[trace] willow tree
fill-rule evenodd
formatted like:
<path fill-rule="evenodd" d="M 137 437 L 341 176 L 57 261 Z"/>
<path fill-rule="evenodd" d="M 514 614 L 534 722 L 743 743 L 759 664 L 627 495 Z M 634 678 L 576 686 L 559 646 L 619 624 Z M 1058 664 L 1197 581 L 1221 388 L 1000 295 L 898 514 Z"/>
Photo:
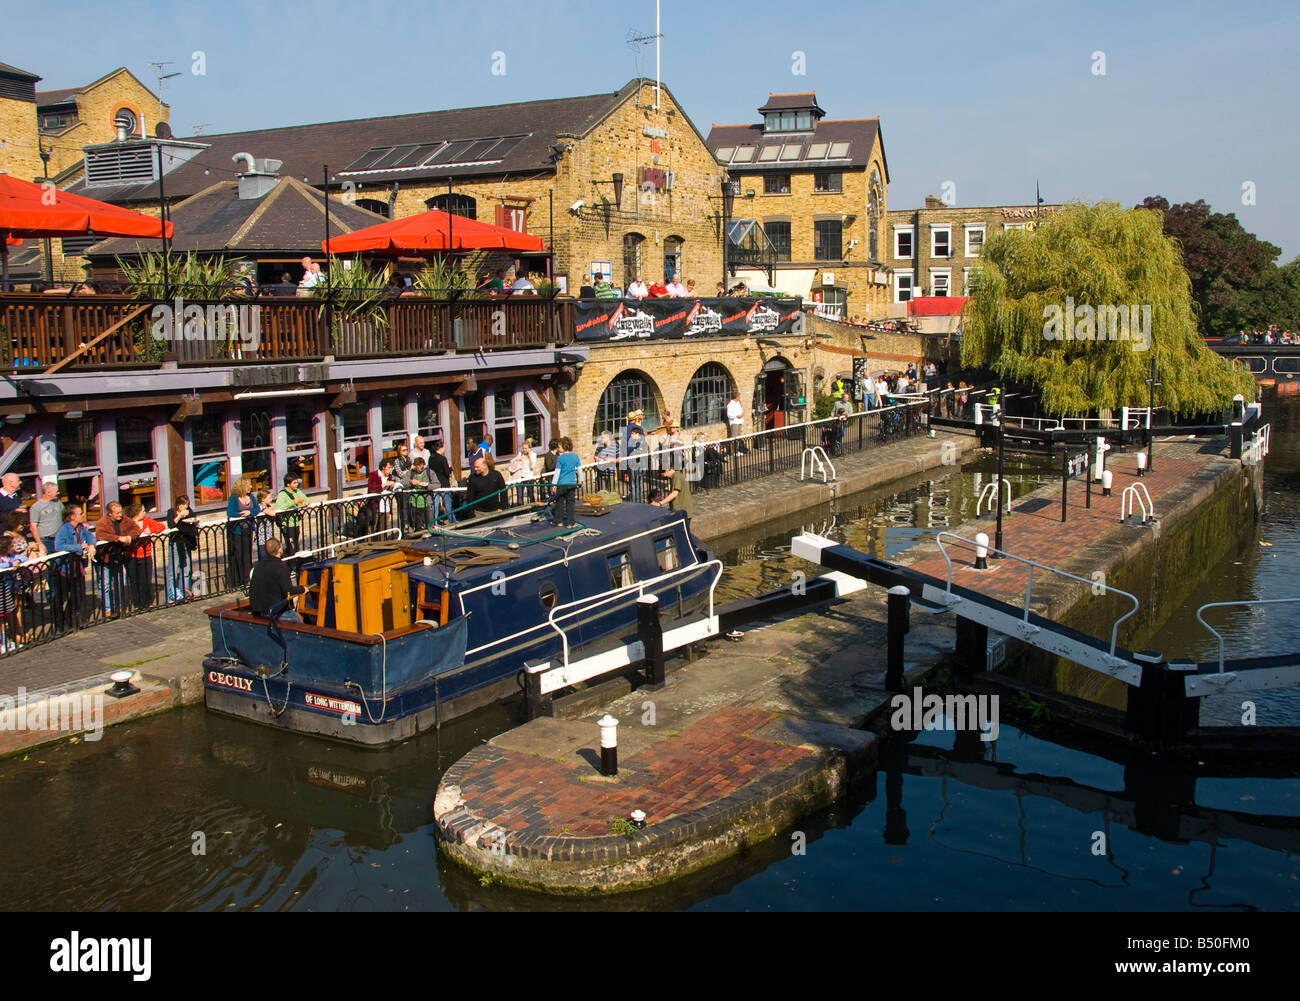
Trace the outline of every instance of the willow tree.
<path fill-rule="evenodd" d="M 989 238 L 984 247 L 979 275 L 964 312 L 963 365 L 991 369 L 1009 380 L 1036 389 L 1048 414 L 1081 415 L 1095 409 L 1147 405 L 1151 358 L 1155 358 L 1156 404 L 1177 415 L 1222 411 L 1237 392 L 1253 401 L 1256 386 L 1250 373 L 1231 365 L 1206 347 L 1197 332 L 1190 283 L 1177 242 L 1163 234 L 1160 212 L 1147 209 L 1125 210 L 1111 201 L 1093 205 L 1071 204 L 1033 231 L 1007 231 Z"/>

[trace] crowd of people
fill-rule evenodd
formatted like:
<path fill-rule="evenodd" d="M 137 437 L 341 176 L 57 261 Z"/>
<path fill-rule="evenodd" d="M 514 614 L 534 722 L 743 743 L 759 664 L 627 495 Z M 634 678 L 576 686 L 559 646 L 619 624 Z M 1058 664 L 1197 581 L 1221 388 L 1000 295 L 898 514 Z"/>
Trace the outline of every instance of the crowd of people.
<path fill-rule="evenodd" d="M 1283 344 L 1289 345 L 1300 344 L 1300 334 L 1289 330 L 1280 330 L 1277 324 L 1271 324 L 1266 330 L 1254 329 L 1248 331 L 1244 329 L 1239 330 L 1237 339 L 1242 344 L 1266 345 Z"/>

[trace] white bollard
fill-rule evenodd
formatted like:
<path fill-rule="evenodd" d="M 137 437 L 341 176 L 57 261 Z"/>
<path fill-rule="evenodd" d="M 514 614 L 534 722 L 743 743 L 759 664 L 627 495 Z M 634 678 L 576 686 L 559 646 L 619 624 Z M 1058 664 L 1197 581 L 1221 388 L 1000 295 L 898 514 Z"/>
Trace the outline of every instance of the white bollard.
<path fill-rule="evenodd" d="M 1139 452 L 1136 456 L 1138 475 L 1140 477 L 1145 475 L 1147 464 L 1147 454 L 1144 452 Z"/>
<path fill-rule="evenodd" d="M 1112 495 L 1113 474 L 1111 470 L 1105 470 L 1102 475 L 1102 496 L 1107 497 Z"/>
<path fill-rule="evenodd" d="M 608 713 L 596 724 L 600 727 L 601 750 L 601 774 L 607 776 L 613 776 L 617 774 L 617 728 L 619 721 Z"/>
<path fill-rule="evenodd" d="M 975 570 L 988 570 L 987 560 L 989 540 L 987 533 L 979 533 L 975 534 L 976 552 Z"/>

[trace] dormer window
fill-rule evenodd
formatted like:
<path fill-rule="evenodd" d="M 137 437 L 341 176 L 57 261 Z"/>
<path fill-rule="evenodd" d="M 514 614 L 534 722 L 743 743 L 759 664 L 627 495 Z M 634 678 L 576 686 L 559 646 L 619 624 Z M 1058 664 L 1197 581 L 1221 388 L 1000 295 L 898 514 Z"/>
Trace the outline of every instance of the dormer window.
<path fill-rule="evenodd" d="M 813 127 L 811 111 L 805 110 L 801 111 L 789 110 L 791 111 L 769 112 L 764 115 L 764 132 L 773 132 L 810 131 Z"/>

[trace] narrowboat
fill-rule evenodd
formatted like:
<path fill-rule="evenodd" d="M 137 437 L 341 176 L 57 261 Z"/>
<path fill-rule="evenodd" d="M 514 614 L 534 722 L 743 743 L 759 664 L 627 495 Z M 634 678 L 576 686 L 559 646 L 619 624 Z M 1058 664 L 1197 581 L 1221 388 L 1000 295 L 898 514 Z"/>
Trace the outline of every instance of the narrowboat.
<path fill-rule="evenodd" d="M 348 545 L 297 567 L 298 583 L 307 589 L 295 602 L 301 623 L 252 615 L 245 597 L 208 609 L 213 649 L 204 662 L 205 705 L 214 711 L 287 730 L 371 746 L 390 745 L 492 702 L 524 691 L 526 673 L 546 672 L 549 692 L 609 670 L 636 660 L 638 599 L 654 595 L 668 649 L 717 633 L 712 597 L 723 568 L 691 535 L 685 513 L 648 505 L 621 503 L 582 515 L 577 527 L 561 531 L 537 508 L 516 509 L 437 529 L 421 539 Z"/>

